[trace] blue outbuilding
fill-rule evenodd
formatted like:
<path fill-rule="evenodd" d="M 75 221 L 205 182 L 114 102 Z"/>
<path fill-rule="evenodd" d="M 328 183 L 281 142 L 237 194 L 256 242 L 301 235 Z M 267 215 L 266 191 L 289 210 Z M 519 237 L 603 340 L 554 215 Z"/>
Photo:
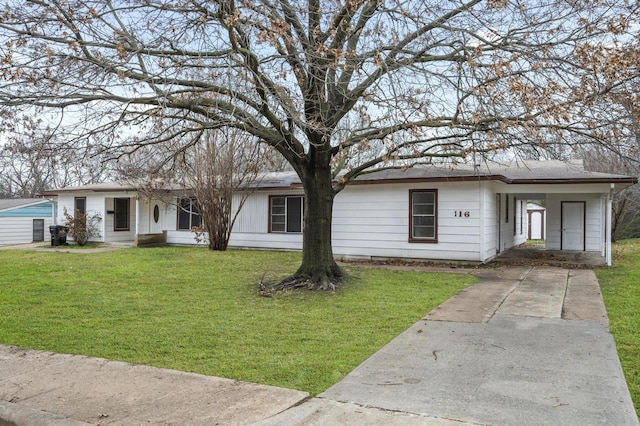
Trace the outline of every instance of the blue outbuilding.
<path fill-rule="evenodd" d="M 30 198 L 28 199 L 0 199 L 0 245 L 17 244 L 45 241 L 49 236 L 49 226 L 54 224 L 53 218 L 54 216 L 53 201 L 41 198 Z"/>

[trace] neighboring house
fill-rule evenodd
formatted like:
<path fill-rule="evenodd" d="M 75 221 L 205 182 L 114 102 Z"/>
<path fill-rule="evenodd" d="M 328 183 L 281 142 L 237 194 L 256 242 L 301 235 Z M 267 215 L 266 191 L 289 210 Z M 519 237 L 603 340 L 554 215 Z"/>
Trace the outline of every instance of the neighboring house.
<path fill-rule="evenodd" d="M 546 209 L 543 207 L 535 203 L 527 203 L 528 229 L 528 239 L 537 240 L 543 240 L 547 238 L 545 238 L 546 216 Z"/>
<path fill-rule="evenodd" d="M 54 212 L 52 201 L 40 198 L 33 198 L 29 199 L 0 199 L 0 245 L 15 244 L 19 244 L 44 241 L 50 239 L 49 226 L 53 224 Z"/>
<path fill-rule="evenodd" d="M 584 171 L 582 162 L 540 161 L 506 165 L 439 167 L 416 167 L 406 170 L 384 170 L 359 177 L 336 196 L 333 213 L 333 250 L 336 257 L 346 259 L 368 259 L 391 258 L 487 262 L 506 250 L 526 241 L 528 232 L 527 200 L 544 200 L 546 207 L 546 249 L 601 252 L 610 265 L 610 243 L 611 201 L 613 194 L 638 181 L 633 177 Z M 64 207 L 71 211 L 77 208 L 103 215 L 101 241 L 163 242 L 169 244 L 196 244 L 191 227 L 200 224 L 196 206 L 183 189 L 167 188 L 150 198 L 142 196 L 134 186 L 111 183 L 45 191 L 44 195 L 57 197 L 59 218 Z M 264 177 L 247 200 L 235 224 L 229 247 L 268 249 L 302 250 L 303 190 L 294 173 L 276 173 Z"/>

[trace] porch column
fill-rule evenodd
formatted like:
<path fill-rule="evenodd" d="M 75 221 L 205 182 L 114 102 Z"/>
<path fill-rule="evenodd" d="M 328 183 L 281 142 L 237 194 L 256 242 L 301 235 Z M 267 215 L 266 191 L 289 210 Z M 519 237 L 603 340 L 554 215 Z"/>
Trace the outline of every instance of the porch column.
<path fill-rule="evenodd" d="M 483 182 L 479 182 L 480 214 L 480 221 L 479 236 L 480 240 L 479 251 L 479 261 L 484 263 L 486 259 L 485 244 L 485 237 L 486 239 L 485 230 L 485 195 L 485 185 Z"/>
<path fill-rule="evenodd" d="M 612 266 L 612 255 L 611 251 L 612 245 L 612 196 L 611 191 L 607 197 L 606 220 L 606 262 L 607 266 Z"/>
<path fill-rule="evenodd" d="M 134 235 L 135 233 L 135 238 L 134 238 L 137 242 L 137 235 L 139 235 L 140 215 L 140 209 L 139 196 L 136 196 L 135 207 L 136 207 L 135 216 L 135 230 Z"/>

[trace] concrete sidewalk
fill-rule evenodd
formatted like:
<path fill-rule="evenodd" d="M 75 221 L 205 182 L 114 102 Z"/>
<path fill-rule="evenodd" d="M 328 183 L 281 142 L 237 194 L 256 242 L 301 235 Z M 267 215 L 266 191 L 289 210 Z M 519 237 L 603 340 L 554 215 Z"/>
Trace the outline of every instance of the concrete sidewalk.
<path fill-rule="evenodd" d="M 638 425 L 637 419 L 608 326 L 599 287 L 593 271 L 543 267 L 510 267 L 475 270 L 481 281 L 443 303 L 317 398 L 309 399 L 306 393 L 297 391 L 87 357 L 54 354 L 0 346 L 0 426 L 97 424 L 104 425 L 172 424 L 269 425 L 587 425 L 599 424 Z"/>
<path fill-rule="evenodd" d="M 35 351 L 27 351 L 0 345 L 0 426 L 4 426 L 3 419 L 19 426 L 83 424 L 120 425 L 158 424 L 167 425 L 244 425 L 272 416 L 306 399 L 309 395 L 304 392 L 202 375 L 102 359 Z M 43 412 L 55 414 L 59 417 L 50 418 Z"/>

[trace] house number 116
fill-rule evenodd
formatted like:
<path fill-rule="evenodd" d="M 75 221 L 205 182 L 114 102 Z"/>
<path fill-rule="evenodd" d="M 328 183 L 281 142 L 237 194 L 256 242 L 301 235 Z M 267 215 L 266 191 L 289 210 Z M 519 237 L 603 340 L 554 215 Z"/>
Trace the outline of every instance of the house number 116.
<path fill-rule="evenodd" d="M 468 211 L 455 211 L 454 213 L 455 217 L 463 217 L 467 218 L 470 217 L 470 212 Z"/>

